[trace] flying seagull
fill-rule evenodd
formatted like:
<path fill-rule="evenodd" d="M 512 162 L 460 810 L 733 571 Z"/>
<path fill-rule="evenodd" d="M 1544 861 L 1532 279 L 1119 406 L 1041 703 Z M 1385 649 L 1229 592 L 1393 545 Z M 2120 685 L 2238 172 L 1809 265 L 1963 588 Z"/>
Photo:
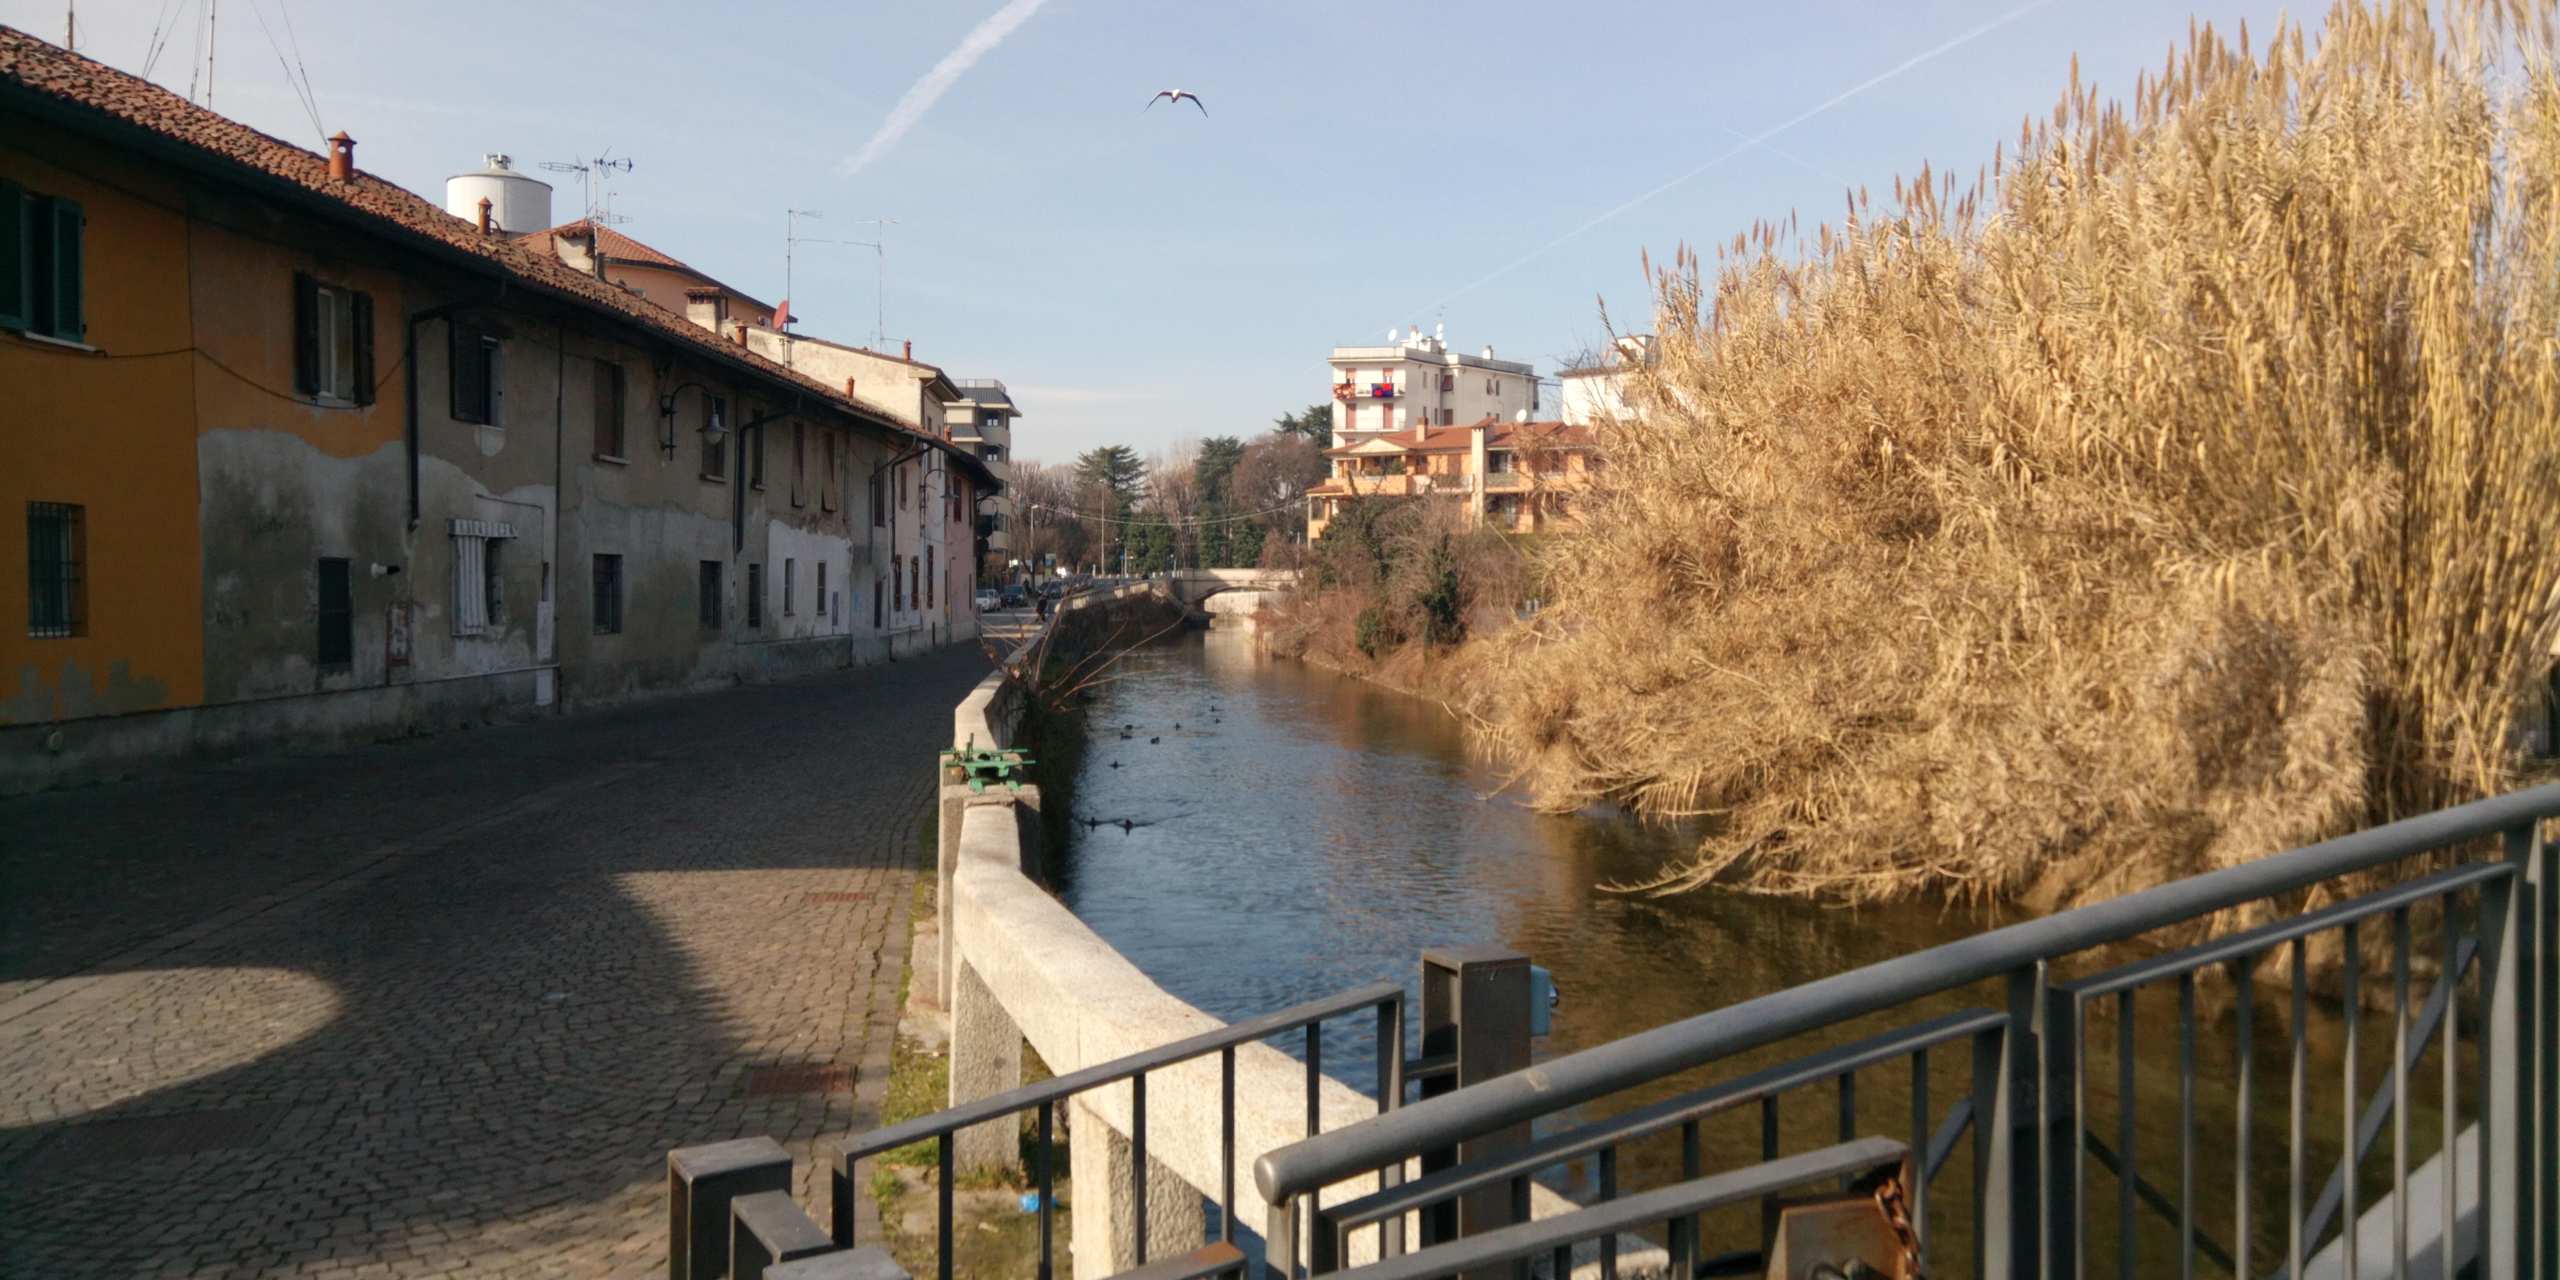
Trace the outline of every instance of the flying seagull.
<path fill-rule="evenodd" d="M 1191 101 L 1206 117 L 1205 106 L 1196 94 L 1188 90 L 1174 89 L 1161 90 L 1150 100 L 1145 109 L 1150 109 L 1158 101 L 1170 100 L 1177 104 L 1185 100 Z"/>

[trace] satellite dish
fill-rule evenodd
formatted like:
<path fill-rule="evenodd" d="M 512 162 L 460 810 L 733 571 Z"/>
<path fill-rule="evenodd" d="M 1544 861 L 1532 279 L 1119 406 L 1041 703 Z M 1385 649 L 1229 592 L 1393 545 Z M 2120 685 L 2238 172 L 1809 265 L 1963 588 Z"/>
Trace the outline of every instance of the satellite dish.
<path fill-rule="evenodd" d="M 1387 342 L 1392 343 L 1398 342 L 1399 337 L 1399 330 L 1392 326 L 1387 333 Z"/>
<path fill-rule="evenodd" d="M 1529 411 L 1524 408 L 1515 412 L 1515 422 L 1521 424 L 1525 425 L 1531 420 Z"/>

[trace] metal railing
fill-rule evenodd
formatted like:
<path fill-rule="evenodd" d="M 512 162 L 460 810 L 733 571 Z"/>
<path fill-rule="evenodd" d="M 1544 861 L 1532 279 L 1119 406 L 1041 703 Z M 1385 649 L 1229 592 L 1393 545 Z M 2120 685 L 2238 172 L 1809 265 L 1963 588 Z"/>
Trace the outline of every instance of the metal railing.
<path fill-rule="evenodd" d="M 1927 1184 L 1972 1133 L 1974 1275 L 2072 1277 L 2087 1270 L 2091 1159 L 2116 1180 L 2117 1273 L 2137 1275 L 2137 1223 L 2173 1228 L 2176 1272 L 2191 1277 L 2199 1262 L 2244 1275 L 2253 1233 L 2256 970 L 2281 960 L 2289 976 L 2291 1040 L 2283 1275 L 2300 1276 L 2330 1231 L 2350 1277 L 2358 1273 L 2358 1178 L 2384 1127 L 2392 1129 L 2392 1258 L 2371 1261 L 2368 1273 L 2404 1275 L 2411 1248 L 2411 1080 L 2432 1044 L 2440 1060 L 2441 1158 L 2439 1256 L 2450 1259 L 2463 1213 L 2476 1214 L 2477 1276 L 2560 1280 L 2560 1155 L 2553 1116 L 2560 1099 L 2560 967 L 2555 967 L 2554 855 L 2538 825 L 2560 815 L 2560 783 L 2448 809 L 1983 934 L 1692 1017 L 1381 1115 L 1264 1155 L 1255 1165 L 1273 1274 L 1297 1276 L 1303 1231 L 1308 1275 L 1338 1268 L 1349 1235 L 1502 1183 L 1518 1197 L 1532 1176 L 1586 1156 L 1597 1160 L 1601 1211 L 1620 1199 L 1616 1154 L 1631 1139 L 1680 1127 L 1684 1187 L 1703 1177 L 1698 1121 L 1754 1101 L 1763 1108 L 1759 1174 L 1778 1159 L 1777 1095 L 1828 1081 L 1836 1091 L 1841 1141 L 1856 1136 L 1856 1070 L 1909 1058 L 1913 1201 L 1925 1251 Z M 2005 1008 L 1964 1011 L 1848 1044 L 1318 1210 L 1317 1194 L 1452 1145 L 1994 979 L 2005 989 Z M 2235 1017 L 2236 1123 L 2227 1147 L 2235 1191 L 2233 1239 L 2212 1241 L 2197 1226 L 2198 978 L 2228 969 Z M 2273 903 L 2365 873 L 2424 869 L 2458 846 L 2496 838 L 2501 852 L 2274 922 L 2069 981 L 2057 966 L 2236 908 Z M 2156 986 L 2176 990 L 2178 1111 L 2174 1187 L 2164 1190 L 2135 1162 L 2133 994 Z M 2344 1090 L 2341 1163 L 2307 1213 L 2310 949 L 2338 942 Z M 2364 999 L 2364 929 L 2388 928 L 2391 1055 L 2383 1083 L 2368 1103 L 2358 1086 Z M 2119 1126 L 2111 1144 L 2088 1128 L 2084 1050 L 2093 1006 L 2115 1014 Z M 1930 1115 L 1927 1051 L 1959 1041 L 1972 1044 L 1973 1087 L 1942 1116 Z M 1594 1221 L 1570 1215 L 1501 1229 L 1505 1259 L 1533 1258 L 1581 1238 Z M 1483 1262 L 1460 1241 L 1434 1244 L 1364 1276 L 1448 1274 Z M 2471 1088 L 2477 1147 L 2456 1134 L 2462 1049 L 2474 1049 Z M 2413 1009 L 2411 962 L 2423 954 L 2435 970 L 2434 990 Z M 2449 1167 L 2477 1151 L 2476 1183 Z M 2418 922 L 2434 925 L 2431 949 L 2418 950 Z M 1685 1212 L 1645 1202 L 1654 1222 Z M 2462 1182 L 2479 1188 L 2474 1206 L 2456 1200 Z M 1615 1275 L 1604 1241 L 1602 1275 Z"/>
<path fill-rule="evenodd" d="M 954 1135 L 979 1125 L 1036 1111 L 1035 1176 L 1040 1245 L 1037 1275 L 1043 1280 L 1053 1276 L 1054 1136 L 1057 1108 L 1073 1095 L 1124 1083 L 1130 1087 L 1130 1149 L 1132 1236 L 1137 1263 L 1145 1266 L 1148 1228 L 1146 1087 L 1149 1074 L 1216 1054 L 1220 1063 L 1220 1245 L 1235 1245 L 1236 1052 L 1239 1047 L 1294 1032 L 1304 1033 L 1306 1133 L 1319 1135 L 1324 1022 L 1370 1010 L 1376 1018 L 1377 1103 L 1382 1113 L 1396 1106 L 1404 1091 L 1403 1017 L 1406 992 L 1398 983 L 1377 983 L 1228 1025 L 1201 1034 L 844 1140 L 834 1157 L 830 1185 L 831 1235 L 838 1248 L 854 1248 L 858 1162 L 918 1142 L 935 1141 L 937 1166 L 937 1252 L 939 1277 L 949 1280 L 954 1267 Z M 1202 1251 L 1137 1274 L 1161 1278 L 1233 1274 L 1227 1254 Z"/>

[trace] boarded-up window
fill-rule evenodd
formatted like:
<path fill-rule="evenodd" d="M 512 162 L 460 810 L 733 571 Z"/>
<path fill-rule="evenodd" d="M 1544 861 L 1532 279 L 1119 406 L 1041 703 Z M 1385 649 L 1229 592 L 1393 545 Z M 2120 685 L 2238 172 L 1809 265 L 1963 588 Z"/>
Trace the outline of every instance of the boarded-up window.
<path fill-rule="evenodd" d="M 703 561 L 699 563 L 698 622 L 703 629 L 717 631 L 722 626 L 722 563 L 717 561 Z"/>
<path fill-rule="evenodd" d="M 763 564 L 752 563 L 747 566 L 746 593 L 746 623 L 750 628 L 760 627 L 762 622 Z M 788 579 L 789 562 L 786 562 L 786 583 Z M 788 612 L 787 598 L 784 612 Z"/>
<path fill-rule="evenodd" d="M 623 599 L 622 558 L 619 554 L 595 554 L 592 572 L 592 603 L 593 629 L 596 634 L 613 634 L 621 632 Z"/>
<path fill-rule="evenodd" d="M 599 456 L 618 459 L 626 457 L 625 425 L 626 391 L 624 370 L 621 364 L 601 361 L 594 364 L 594 452 Z"/>
<path fill-rule="evenodd" d="M 467 322 L 457 321 L 450 326 L 451 417 L 458 422 L 503 426 L 502 353 L 500 337 Z"/>
<path fill-rule="evenodd" d="M 316 621 L 316 662 L 323 672 L 344 672 L 352 666 L 352 612 L 350 562 L 343 558 L 320 558 L 317 563 Z"/>

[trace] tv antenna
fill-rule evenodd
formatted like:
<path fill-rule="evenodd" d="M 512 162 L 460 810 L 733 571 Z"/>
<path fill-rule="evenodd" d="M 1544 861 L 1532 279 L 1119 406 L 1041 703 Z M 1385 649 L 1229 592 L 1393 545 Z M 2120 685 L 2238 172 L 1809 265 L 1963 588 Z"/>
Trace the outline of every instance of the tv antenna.
<path fill-rule="evenodd" d="M 601 155 L 589 160 L 572 162 L 542 161 L 539 167 L 552 172 L 574 172 L 580 175 L 583 218 L 593 221 L 615 222 L 628 220 L 614 217 L 608 211 L 599 219 L 597 204 L 592 196 L 598 173 L 606 176 L 602 180 L 609 183 L 613 172 L 630 173 L 635 165 L 631 158 L 611 158 L 609 146 Z M 611 193 L 608 185 L 606 194 L 608 203 Z"/>
<path fill-rule="evenodd" d="M 886 343 L 885 320 L 885 249 L 886 227 L 898 224 L 897 219 L 884 216 L 879 218 L 859 220 L 856 225 L 872 225 L 880 229 L 876 232 L 878 242 L 871 244 L 875 249 L 875 343 L 885 350 Z"/>
<path fill-rule="evenodd" d="M 798 236 L 795 222 L 802 217 L 816 219 L 824 217 L 821 211 L 801 209 L 786 209 L 786 276 L 785 299 L 791 296 L 794 253 L 797 243 L 815 243 L 874 248 L 875 252 L 875 320 L 878 327 L 873 341 L 885 345 L 885 328 L 884 311 L 879 300 L 881 284 L 885 277 L 885 245 L 879 241 L 861 241 Z M 895 225 L 896 219 L 862 219 L 857 225 Z"/>

